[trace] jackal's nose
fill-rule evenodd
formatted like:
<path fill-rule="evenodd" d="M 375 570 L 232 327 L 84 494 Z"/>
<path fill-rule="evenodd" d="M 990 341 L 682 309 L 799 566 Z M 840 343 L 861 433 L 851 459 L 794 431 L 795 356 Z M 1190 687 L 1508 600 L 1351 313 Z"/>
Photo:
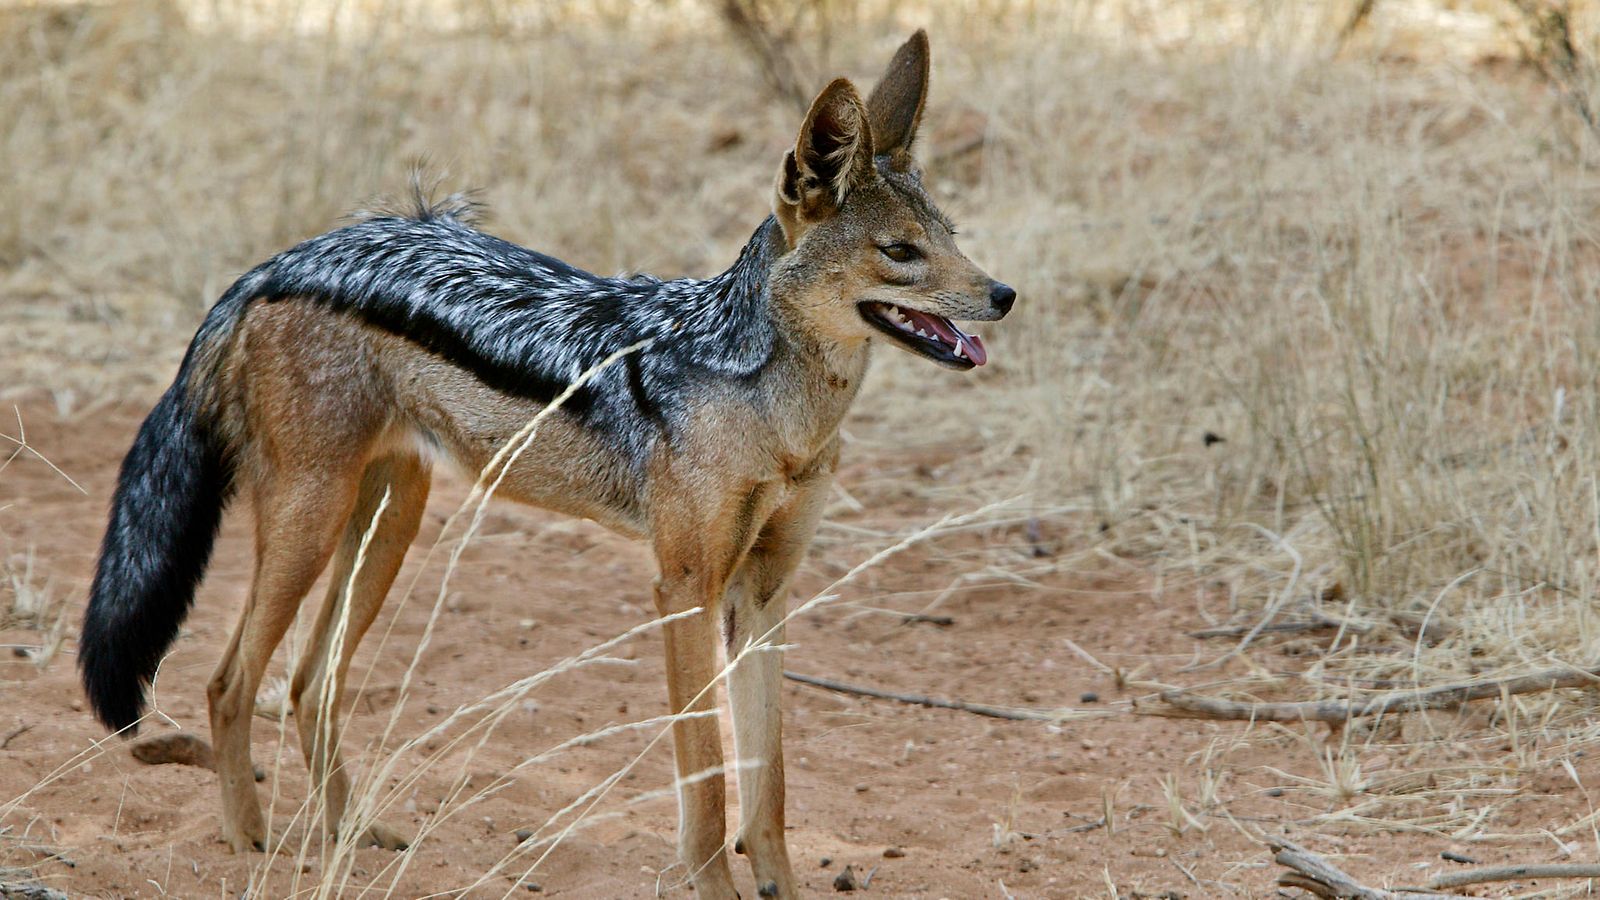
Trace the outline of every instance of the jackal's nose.
<path fill-rule="evenodd" d="M 1008 314 L 1016 301 L 1016 293 L 1013 288 L 1003 283 L 993 281 L 990 291 L 990 302 L 999 312 L 1001 316 Z"/>

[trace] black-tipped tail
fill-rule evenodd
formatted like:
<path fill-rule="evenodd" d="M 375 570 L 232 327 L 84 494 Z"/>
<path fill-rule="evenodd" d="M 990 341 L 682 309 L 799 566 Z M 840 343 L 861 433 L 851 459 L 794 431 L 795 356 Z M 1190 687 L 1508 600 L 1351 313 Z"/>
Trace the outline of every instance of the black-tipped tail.
<path fill-rule="evenodd" d="M 79 663 L 86 692 L 97 717 L 115 731 L 133 726 L 144 712 L 145 691 L 192 604 L 196 588 L 204 573 L 232 484 L 232 462 L 226 446 L 189 395 L 185 371 L 147 417 L 122 465 L 80 638 Z"/>

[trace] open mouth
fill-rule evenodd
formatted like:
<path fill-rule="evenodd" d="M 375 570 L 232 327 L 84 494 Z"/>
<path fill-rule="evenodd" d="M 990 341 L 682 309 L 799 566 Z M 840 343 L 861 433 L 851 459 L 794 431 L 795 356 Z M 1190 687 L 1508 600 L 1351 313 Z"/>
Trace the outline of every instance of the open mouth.
<path fill-rule="evenodd" d="M 951 368 L 968 369 L 985 364 L 987 360 L 986 349 L 978 336 L 965 334 L 947 318 L 883 302 L 869 301 L 858 305 L 858 309 L 865 320 L 910 350 Z"/>

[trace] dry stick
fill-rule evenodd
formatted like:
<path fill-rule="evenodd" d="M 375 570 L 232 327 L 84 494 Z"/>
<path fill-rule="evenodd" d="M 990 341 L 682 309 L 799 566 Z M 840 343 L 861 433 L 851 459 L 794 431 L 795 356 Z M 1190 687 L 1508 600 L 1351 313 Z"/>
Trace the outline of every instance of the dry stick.
<path fill-rule="evenodd" d="M 773 92 L 800 110 L 808 109 L 809 93 L 788 48 L 789 41 L 786 36 L 774 33 L 764 20 L 759 5 L 748 0 L 723 0 L 721 7 L 722 17 L 738 39 L 744 42 L 760 62 L 763 75 Z"/>
<path fill-rule="evenodd" d="M 1259 629 L 1258 634 L 1285 634 L 1315 631 L 1337 630 L 1342 627 L 1347 633 L 1365 634 L 1371 631 L 1370 626 L 1358 623 L 1346 622 L 1324 616 L 1317 616 L 1311 619 L 1274 623 Z M 1254 626 L 1240 625 L 1217 627 L 1187 632 L 1186 636 L 1198 639 L 1206 639 L 1232 637 L 1240 637 L 1248 633 Z"/>
<path fill-rule="evenodd" d="M 1585 87 L 1586 75 L 1572 39 L 1571 21 L 1568 10 L 1533 0 L 1511 0 L 1511 4 L 1523 14 L 1537 47 L 1522 47 L 1524 54 L 1529 57 L 1545 80 L 1565 95 L 1569 103 L 1593 133 L 1600 134 L 1600 124 L 1590 103 Z"/>
<path fill-rule="evenodd" d="M 17 727 L 7 734 L 3 740 L 0 740 L 0 750 L 6 750 L 11 742 L 18 737 L 28 732 L 34 728 L 33 723 L 26 723 Z"/>
<path fill-rule="evenodd" d="M 1567 688 L 1591 687 L 1600 681 L 1600 667 L 1578 669 L 1565 667 L 1545 670 L 1529 675 L 1491 681 L 1451 685 L 1378 697 L 1363 701 L 1317 701 L 1250 703 L 1192 694 L 1179 690 L 1165 691 L 1157 696 L 1171 709 L 1135 706 L 1137 714 L 1163 717 L 1288 722 L 1314 721 L 1338 725 L 1352 719 L 1391 712 L 1453 707 L 1470 701 Z"/>
<path fill-rule="evenodd" d="M 999 719 L 1057 721 L 1063 718 L 1062 711 L 1053 711 L 999 707 L 956 700 L 947 700 L 917 695 L 895 693 L 874 688 L 858 686 L 832 680 L 785 670 L 783 674 L 786 679 L 841 693 L 890 700 L 915 705 L 956 710 Z"/>
<path fill-rule="evenodd" d="M 1353 36 L 1370 17 L 1376 5 L 1377 0 L 1361 0 L 1341 28 L 1335 40 L 1334 52 L 1336 56 L 1346 45 Z"/>
<path fill-rule="evenodd" d="M 1279 886 L 1299 888 L 1327 900 L 1437 900 L 1461 900 L 1462 895 L 1408 892 L 1404 894 L 1363 886 L 1318 855 L 1282 838 L 1275 838 L 1268 844 L 1274 853 L 1274 861 L 1292 871 L 1279 875 L 1278 882 Z"/>
<path fill-rule="evenodd" d="M 1544 878 L 1600 878 L 1600 864 L 1526 864 L 1476 869 L 1437 876 L 1428 882 L 1427 889 L 1432 890 L 1491 882 Z"/>
<path fill-rule="evenodd" d="M 62 892 L 37 883 L 26 883 L 0 882 L 0 898 L 7 900 L 68 900 L 68 895 Z"/>

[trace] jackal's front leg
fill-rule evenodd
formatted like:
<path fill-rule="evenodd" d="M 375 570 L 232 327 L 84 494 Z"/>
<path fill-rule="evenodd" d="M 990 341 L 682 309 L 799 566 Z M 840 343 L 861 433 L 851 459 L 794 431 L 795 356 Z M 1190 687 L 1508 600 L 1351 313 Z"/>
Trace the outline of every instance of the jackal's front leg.
<path fill-rule="evenodd" d="M 737 897 L 724 850 L 725 837 L 723 760 L 715 688 L 712 682 L 717 673 L 713 614 L 708 604 L 683 602 L 699 592 L 685 589 L 673 579 L 663 578 L 656 587 L 657 609 L 663 616 L 701 605 L 701 613 L 664 625 L 669 706 L 674 714 L 697 713 L 702 715 L 674 722 L 673 734 L 680 809 L 679 828 L 679 854 L 698 897 L 708 900 L 724 900 Z"/>
<path fill-rule="evenodd" d="M 660 572 L 655 591 L 656 610 L 663 617 L 698 608 L 699 612 L 664 625 L 665 661 L 671 712 L 696 715 L 673 723 L 673 736 L 680 808 L 679 857 L 700 900 L 731 900 L 737 896 L 725 854 L 725 794 L 722 751 L 714 679 L 719 671 L 716 650 L 716 618 L 728 575 L 750 537 L 738 534 L 744 503 L 737 500 L 731 508 L 703 508 L 694 503 L 694 491 L 662 491 L 659 502 L 662 513 L 653 524 L 655 549 Z"/>
<path fill-rule="evenodd" d="M 740 818 L 735 851 L 748 856 L 761 897 L 794 898 L 799 896 L 785 842 L 785 779 L 781 731 L 782 646 L 790 580 L 812 541 L 831 482 L 833 458 L 827 457 L 817 469 L 797 479 L 787 503 L 773 513 L 730 583 L 724 602 L 728 659 L 737 662 L 729 675 L 729 692 L 734 721 Z"/>

